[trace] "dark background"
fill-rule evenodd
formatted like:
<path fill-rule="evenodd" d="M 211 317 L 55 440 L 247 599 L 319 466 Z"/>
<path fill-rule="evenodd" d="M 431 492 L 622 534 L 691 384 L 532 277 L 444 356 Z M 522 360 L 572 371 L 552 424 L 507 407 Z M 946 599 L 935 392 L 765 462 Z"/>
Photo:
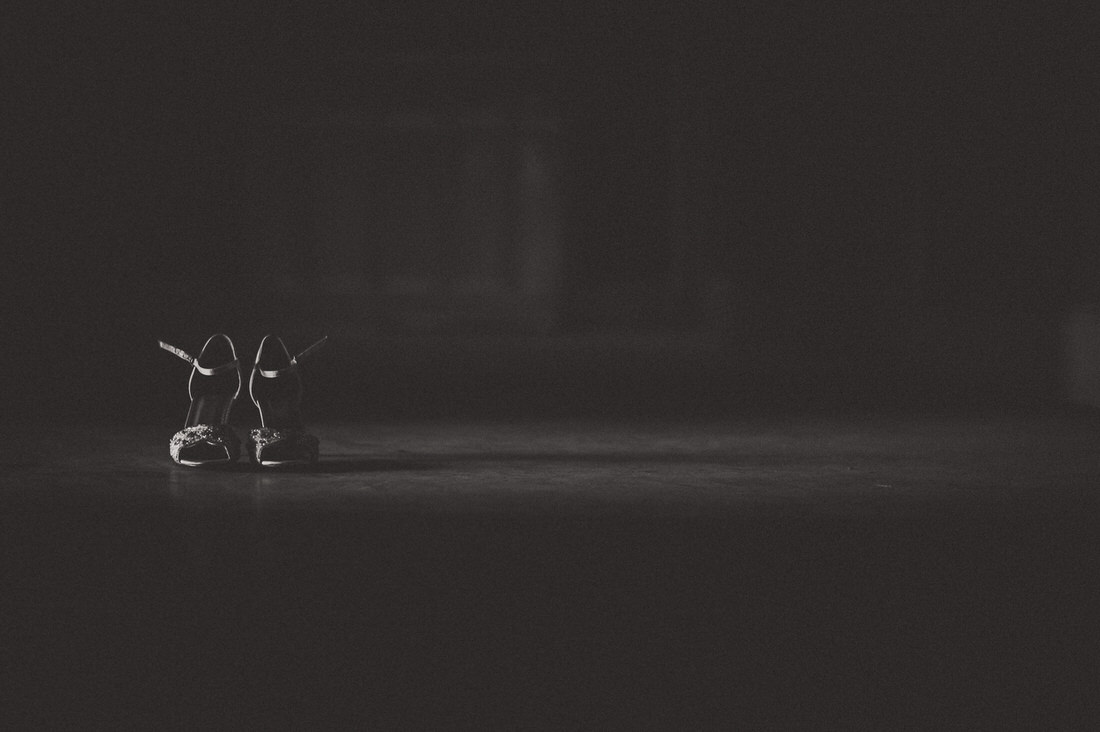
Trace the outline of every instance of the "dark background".
<path fill-rule="evenodd" d="M 366 719 L 376 728 L 544 728 L 638 719 L 634 727 L 861 728 L 1081 728 L 1096 705 L 1096 422 L 1031 417 L 1068 399 L 1100 406 L 1096 12 L 1085 3 L 895 2 L 829 4 L 770 0 L 715 10 L 689 4 L 552 4 L 457 10 L 426 3 L 330 5 L 315 3 L 7 3 L 0 9 L 4 359 L 0 509 L 0 634 L 5 714 L 30 729 L 69 725 L 165 728 L 333 726 Z M 281 333 L 295 351 L 327 333 L 332 343 L 304 366 L 306 420 L 324 441 L 315 474 L 188 470 L 171 464 L 164 446 L 186 415 L 186 365 L 155 346 L 159 338 L 194 352 L 217 331 L 231 333 L 246 364 L 265 332 Z M 955 419 L 912 412 L 1024 411 Z M 231 419 L 253 425 L 257 414 L 244 398 Z"/>
<path fill-rule="evenodd" d="M 578 3 L 473 10 L 418 4 L 327 6 L 283 2 L 197 9 L 183 4 L 45 4 L 5 10 L 4 203 L 6 346 L 15 363 L 14 413 L 87 420 L 183 418 L 186 367 L 155 347 L 160 338 L 196 353 L 210 332 L 229 332 L 246 362 L 265 332 L 281 334 L 295 351 L 327 332 L 332 346 L 310 366 L 308 403 L 315 416 L 338 419 L 504 415 L 702 415 L 761 409 L 1043 407 L 1066 399 L 1065 323 L 1100 300 L 1097 190 L 1095 11 L 1065 2 L 1020 9 L 989 3 L 733 3 L 725 11 L 678 3 L 600 7 Z"/>

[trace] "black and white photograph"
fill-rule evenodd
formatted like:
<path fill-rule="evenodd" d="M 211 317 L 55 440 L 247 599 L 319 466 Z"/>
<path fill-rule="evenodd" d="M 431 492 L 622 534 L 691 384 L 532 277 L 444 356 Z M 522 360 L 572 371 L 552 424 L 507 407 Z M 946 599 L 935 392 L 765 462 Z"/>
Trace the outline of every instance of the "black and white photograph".
<path fill-rule="evenodd" d="M 408 2 L 15 2 L 0 9 L 0 291 L 5 337 L 0 452 L 0 730 L 1100 730 L 1100 9 L 1088 3 L 967 0 L 472 3 Z"/>

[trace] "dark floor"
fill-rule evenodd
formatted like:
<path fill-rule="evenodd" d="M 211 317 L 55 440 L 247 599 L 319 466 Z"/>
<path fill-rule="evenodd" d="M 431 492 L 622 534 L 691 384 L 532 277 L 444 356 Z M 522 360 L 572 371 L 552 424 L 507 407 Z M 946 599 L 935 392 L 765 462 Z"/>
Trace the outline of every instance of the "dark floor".
<path fill-rule="evenodd" d="M 1100 428 L 1070 419 L 845 417 L 706 423 L 417 423 L 318 425 L 326 455 L 316 473 L 203 472 L 172 466 L 165 449 L 173 427 L 37 429 L 5 440 L 0 507 L 3 704 L 8 729 L 139 729 L 1093 729 L 1099 724 L 1100 539 L 1097 535 Z"/>

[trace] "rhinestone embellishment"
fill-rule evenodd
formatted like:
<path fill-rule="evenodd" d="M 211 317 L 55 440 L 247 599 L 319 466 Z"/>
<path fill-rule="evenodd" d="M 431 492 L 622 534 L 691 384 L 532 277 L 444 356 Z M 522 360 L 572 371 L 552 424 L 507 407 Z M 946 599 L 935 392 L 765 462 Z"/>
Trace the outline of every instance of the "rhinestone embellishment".
<path fill-rule="evenodd" d="M 265 451 L 278 446 L 280 452 L 287 456 L 280 458 L 280 462 L 305 462 L 312 463 L 317 461 L 319 452 L 319 442 L 318 438 L 302 429 L 291 429 L 269 428 L 252 429 L 249 442 L 250 455 L 254 462 L 259 463 L 263 461 Z"/>
<path fill-rule="evenodd" d="M 235 461 L 240 455 L 240 440 L 228 425 L 199 424 L 182 429 L 171 438 L 169 447 L 171 456 L 176 463 L 180 463 L 180 454 L 182 450 L 207 441 L 212 445 L 225 447 L 228 451 L 230 461 Z"/>

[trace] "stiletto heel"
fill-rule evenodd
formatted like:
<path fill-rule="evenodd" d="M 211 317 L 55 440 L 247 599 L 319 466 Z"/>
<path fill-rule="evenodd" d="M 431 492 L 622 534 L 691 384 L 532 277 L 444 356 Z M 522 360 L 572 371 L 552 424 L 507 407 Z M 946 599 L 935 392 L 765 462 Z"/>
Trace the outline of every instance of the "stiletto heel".
<path fill-rule="evenodd" d="M 300 413 L 302 394 L 302 384 L 297 364 L 327 343 L 327 335 L 292 358 L 281 338 L 269 335 L 264 337 L 257 352 L 249 383 L 251 399 L 259 410 L 262 426 L 251 431 L 248 444 L 250 460 L 259 467 L 313 466 L 317 461 L 319 454 L 319 440 L 305 430 Z"/>
<path fill-rule="evenodd" d="M 241 444 L 239 438 L 227 424 L 229 413 L 239 393 L 242 383 L 238 359 L 232 342 L 227 335 L 215 334 L 207 340 L 197 358 L 180 349 L 160 341 L 159 346 L 193 365 L 188 385 L 188 391 L 191 401 L 184 428 L 175 434 L 170 441 L 170 455 L 177 464 L 194 467 L 222 466 L 236 462 L 240 458 Z"/>

